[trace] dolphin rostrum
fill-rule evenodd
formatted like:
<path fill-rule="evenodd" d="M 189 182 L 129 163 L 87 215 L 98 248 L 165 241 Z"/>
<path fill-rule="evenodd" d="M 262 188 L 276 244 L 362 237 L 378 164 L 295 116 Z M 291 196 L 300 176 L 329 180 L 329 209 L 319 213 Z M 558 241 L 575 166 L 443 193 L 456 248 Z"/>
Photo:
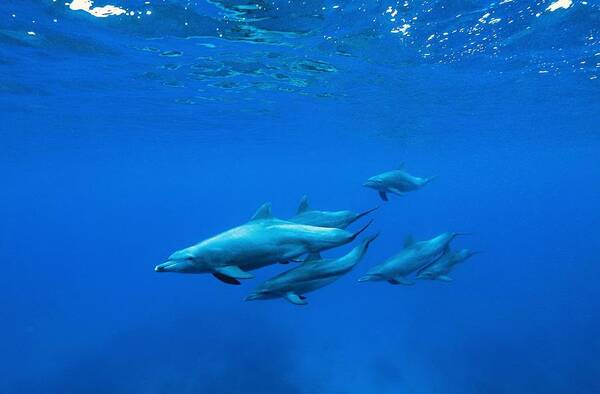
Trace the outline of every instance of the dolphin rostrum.
<path fill-rule="evenodd" d="M 390 258 L 381 264 L 374 267 L 369 270 L 366 275 L 359 279 L 359 282 L 370 281 L 387 281 L 392 284 L 412 285 L 414 283 L 406 278 L 409 274 L 433 263 L 439 259 L 449 249 L 449 244 L 455 236 L 461 234 L 448 232 L 439 235 L 429 240 L 414 242 L 412 237 L 407 237 L 404 244 L 404 248 L 396 255 Z"/>
<path fill-rule="evenodd" d="M 170 256 L 166 262 L 155 267 L 155 272 L 202 273 L 211 273 L 220 280 L 229 284 L 240 284 L 239 279 L 248 279 L 254 277 L 248 271 L 279 262 L 284 263 L 306 254 L 319 252 L 349 243 L 368 227 L 370 223 L 354 233 L 339 229 L 302 225 L 274 218 L 271 212 L 271 204 L 262 205 L 249 222 L 219 234 L 190 247 L 177 251 Z"/>
<path fill-rule="evenodd" d="M 376 207 L 360 213 L 356 213 L 348 210 L 336 211 L 323 211 L 311 209 L 308 200 L 308 196 L 303 196 L 299 205 L 296 215 L 288 220 L 289 221 L 300 224 L 322 227 L 339 228 L 344 229 L 348 226 L 364 216 L 372 212 L 378 208 Z"/>
<path fill-rule="evenodd" d="M 426 178 L 418 177 L 408 174 L 404 169 L 403 163 L 398 169 L 381 173 L 370 178 L 362 185 L 377 190 L 381 199 L 385 201 L 388 201 L 387 193 L 392 193 L 401 196 L 408 192 L 414 191 L 422 187 L 435 178 L 436 177 L 430 177 Z"/>
<path fill-rule="evenodd" d="M 450 250 L 438 259 L 437 261 L 430 265 L 424 267 L 417 271 L 417 279 L 424 279 L 439 280 L 449 282 L 453 280 L 448 274 L 456 265 L 463 262 L 478 253 L 467 249 L 462 249 L 460 250 Z"/>
<path fill-rule="evenodd" d="M 322 259 L 319 253 L 310 254 L 306 260 L 301 264 L 266 281 L 255 289 L 250 295 L 246 297 L 245 301 L 278 298 L 284 298 L 290 302 L 297 305 L 303 305 L 307 304 L 304 294 L 316 290 L 329 284 L 335 281 L 345 274 L 351 271 L 363 258 L 367 250 L 369 245 L 378 235 L 373 235 L 363 240 L 361 244 L 357 246 L 344 256 L 337 259 Z"/>

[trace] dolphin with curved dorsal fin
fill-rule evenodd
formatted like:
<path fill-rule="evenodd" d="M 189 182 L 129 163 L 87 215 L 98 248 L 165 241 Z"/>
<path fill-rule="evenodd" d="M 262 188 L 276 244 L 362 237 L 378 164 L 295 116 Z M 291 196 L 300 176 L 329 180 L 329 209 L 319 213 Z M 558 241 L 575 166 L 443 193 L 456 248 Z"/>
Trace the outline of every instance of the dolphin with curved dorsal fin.
<path fill-rule="evenodd" d="M 453 270 L 456 265 L 465 261 L 474 255 L 479 253 L 468 249 L 462 249 L 460 250 L 450 250 L 442 256 L 435 262 L 418 270 L 417 273 L 417 279 L 423 279 L 438 280 L 447 282 L 451 282 L 453 279 L 447 275 Z"/>
<path fill-rule="evenodd" d="M 405 171 L 403 162 L 399 167 L 400 168 L 394 170 L 385 172 L 374 176 L 368 179 L 363 185 L 378 191 L 380 198 L 385 201 L 388 201 L 388 193 L 392 193 L 401 196 L 409 192 L 417 190 L 429 183 L 431 180 L 435 179 L 436 176 L 424 178 L 411 175 Z"/>
<path fill-rule="evenodd" d="M 360 213 L 356 213 L 348 210 L 334 211 L 323 211 L 311 209 L 307 196 L 305 194 L 301 200 L 296 215 L 289 219 L 289 221 L 300 224 L 322 227 L 345 229 L 345 228 L 359 219 L 376 210 L 379 207 L 376 207 Z"/>
<path fill-rule="evenodd" d="M 410 285 L 415 284 L 406 277 L 414 272 L 435 262 L 448 251 L 450 242 L 458 235 L 463 233 L 454 233 L 448 232 L 439 235 L 429 240 L 416 242 L 409 236 L 405 241 L 403 249 L 396 255 L 369 270 L 366 275 L 359 279 L 359 282 L 372 281 L 386 281 L 392 284 L 397 284 Z"/>
<path fill-rule="evenodd" d="M 328 260 L 324 259 L 317 253 L 309 255 L 303 263 L 266 281 L 255 289 L 250 295 L 245 298 L 246 301 L 280 298 L 283 298 L 292 303 L 298 305 L 303 305 L 307 304 L 305 294 L 314 291 L 335 281 L 353 269 L 363 258 L 371 242 L 377 238 L 377 234 L 365 239 L 351 251 L 341 258 Z"/>
<path fill-rule="evenodd" d="M 260 268 L 278 262 L 285 262 L 307 254 L 329 249 L 349 243 L 368 227 L 369 223 L 354 234 L 342 229 L 311 226 L 298 224 L 274 218 L 271 212 L 271 204 L 262 205 L 249 222 L 219 234 L 192 246 L 173 253 L 166 262 L 155 267 L 155 272 L 202 273 L 211 273 L 218 279 L 229 284 L 240 284 L 239 280 L 254 277 L 248 271 Z"/>

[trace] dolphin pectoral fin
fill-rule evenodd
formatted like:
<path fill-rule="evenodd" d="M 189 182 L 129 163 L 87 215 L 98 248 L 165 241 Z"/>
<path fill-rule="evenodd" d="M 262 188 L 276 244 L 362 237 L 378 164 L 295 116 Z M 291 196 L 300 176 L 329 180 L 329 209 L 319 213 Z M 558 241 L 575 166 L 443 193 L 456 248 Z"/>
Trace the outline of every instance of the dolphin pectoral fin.
<path fill-rule="evenodd" d="M 436 278 L 437 279 L 441 281 L 448 282 L 452 282 L 453 280 L 452 278 L 446 275 L 441 275 Z"/>
<path fill-rule="evenodd" d="M 281 264 L 288 264 L 291 262 L 287 260 L 283 260 L 278 262 Z"/>
<path fill-rule="evenodd" d="M 237 266 L 230 266 L 217 267 L 217 268 L 213 269 L 218 273 L 231 278 L 238 279 L 249 279 L 254 278 L 254 275 L 244 271 Z"/>
<path fill-rule="evenodd" d="M 391 279 L 387 279 L 390 284 L 397 285 L 414 285 L 414 282 L 411 281 L 401 276 L 398 276 Z"/>
<path fill-rule="evenodd" d="M 241 283 L 237 279 L 224 275 L 220 273 L 213 273 L 212 275 L 219 280 L 227 284 L 236 285 L 240 285 Z"/>
<path fill-rule="evenodd" d="M 285 294 L 284 298 L 291 303 L 297 305 L 306 305 L 308 301 L 305 301 L 306 297 L 297 294 L 293 292 L 289 292 Z"/>
<path fill-rule="evenodd" d="M 309 253 L 304 260 L 304 262 L 308 262 L 322 260 L 322 258 L 319 252 L 311 252 L 313 253 Z"/>
<path fill-rule="evenodd" d="M 387 192 L 381 191 L 379 191 L 379 195 L 382 200 L 385 201 L 389 201 L 388 197 L 386 193 Z"/>

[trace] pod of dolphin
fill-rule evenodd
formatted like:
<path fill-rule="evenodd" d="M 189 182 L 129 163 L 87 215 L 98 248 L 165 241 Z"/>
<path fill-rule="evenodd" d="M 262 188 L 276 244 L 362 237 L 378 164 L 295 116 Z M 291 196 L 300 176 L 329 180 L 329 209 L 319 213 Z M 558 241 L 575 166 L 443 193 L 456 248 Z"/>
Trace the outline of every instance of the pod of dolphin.
<path fill-rule="evenodd" d="M 352 270 L 363 258 L 372 242 L 377 238 L 378 233 L 365 237 L 361 243 L 344 256 L 334 259 L 322 259 L 320 252 L 350 243 L 366 230 L 372 220 L 355 232 L 345 230 L 348 226 L 377 209 L 373 208 L 360 213 L 349 211 L 323 211 L 311 209 L 306 196 L 301 199 L 296 215 L 286 220 L 276 218 L 272 215 L 270 203 L 263 204 L 248 222 L 174 253 L 165 262 L 154 267 L 156 272 L 170 272 L 194 274 L 209 273 L 224 283 L 239 285 L 241 280 L 255 277 L 249 271 L 273 264 L 299 263 L 295 267 L 279 274 L 258 286 L 245 300 L 258 300 L 283 298 L 295 305 L 307 304 L 305 294 L 326 286 Z M 358 282 L 385 281 L 391 284 L 412 285 L 411 274 L 420 279 L 452 281 L 449 274 L 455 266 L 471 257 L 475 252 L 466 249 L 453 251 L 450 247 L 451 240 L 462 233 L 445 232 L 429 240 L 416 242 L 409 236 L 398 254 L 371 268 Z M 434 177 L 423 178 L 411 175 L 403 167 L 368 178 L 364 186 L 377 190 L 382 200 L 389 201 L 388 193 L 400 196 L 419 189 L 431 181 Z"/>

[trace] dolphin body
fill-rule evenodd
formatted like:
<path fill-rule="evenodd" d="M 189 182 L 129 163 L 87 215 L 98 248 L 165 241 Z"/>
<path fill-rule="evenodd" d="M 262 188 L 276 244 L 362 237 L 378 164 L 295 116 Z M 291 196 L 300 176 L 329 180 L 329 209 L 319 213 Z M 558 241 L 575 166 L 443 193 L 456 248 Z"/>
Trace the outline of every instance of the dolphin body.
<path fill-rule="evenodd" d="M 478 253 L 467 249 L 460 249 L 462 250 L 449 251 L 432 264 L 422 268 L 417 271 L 417 279 L 422 279 L 439 280 L 447 282 L 451 282 L 453 279 L 447 275 L 456 265 L 463 262 Z"/>
<path fill-rule="evenodd" d="M 426 178 L 418 177 L 408 174 L 404 169 L 404 165 L 401 165 L 399 169 L 386 172 L 376 175 L 368 179 L 363 185 L 364 186 L 377 190 L 381 199 L 385 201 L 388 201 L 387 193 L 392 193 L 401 196 L 409 192 L 418 190 L 436 177 L 430 177 Z"/>
<path fill-rule="evenodd" d="M 377 209 L 378 208 L 374 208 L 360 213 L 356 213 L 348 210 L 336 211 L 323 211 L 311 209 L 308 201 L 308 197 L 304 196 L 301 200 L 296 215 L 288 220 L 294 223 L 322 227 L 345 229 L 345 228 L 359 219 Z"/>
<path fill-rule="evenodd" d="M 410 274 L 437 261 L 449 249 L 449 243 L 460 233 L 455 233 L 445 232 L 429 240 L 414 242 L 410 236 L 405 240 L 404 247 L 398 254 L 390 258 L 381 264 L 374 267 L 369 270 L 366 275 L 359 279 L 359 282 L 372 281 L 387 281 L 392 284 L 411 285 L 415 283 L 405 278 Z"/>
<path fill-rule="evenodd" d="M 211 273 L 218 279 L 229 284 L 240 284 L 239 279 L 253 279 L 253 275 L 246 271 L 260 268 L 278 262 L 283 263 L 308 253 L 314 253 L 340 246 L 350 242 L 356 238 L 370 223 L 354 233 L 339 229 L 302 225 L 274 218 L 271 212 L 271 204 L 262 205 L 249 222 L 224 232 L 190 247 L 177 251 L 170 256 L 166 262 L 155 267 L 155 272 L 202 273 Z"/>
<path fill-rule="evenodd" d="M 351 271 L 363 258 L 370 244 L 378 235 L 373 235 L 363 240 L 361 244 L 357 246 L 344 256 L 337 259 L 322 259 L 319 253 L 310 254 L 306 260 L 300 265 L 292 269 L 282 273 L 266 281 L 255 289 L 250 295 L 246 297 L 245 301 L 280 298 L 283 298 L 296 305 L 303 305 L 307 304 L 305 294 L 325 286 L 335 281 L 345 274 Z"/>

